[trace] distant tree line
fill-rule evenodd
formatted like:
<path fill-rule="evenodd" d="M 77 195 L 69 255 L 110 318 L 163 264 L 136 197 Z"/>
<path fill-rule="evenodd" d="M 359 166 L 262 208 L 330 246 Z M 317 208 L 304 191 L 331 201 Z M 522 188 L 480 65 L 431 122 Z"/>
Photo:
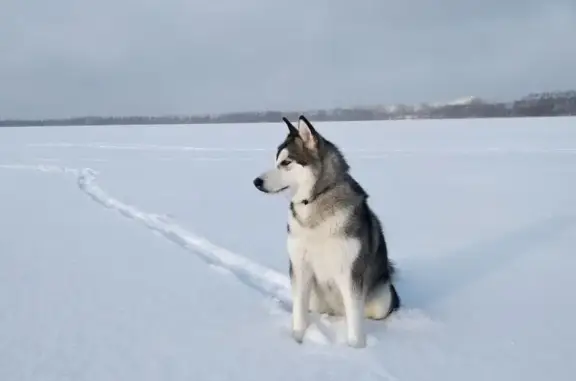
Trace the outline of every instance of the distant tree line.
<path fill-rule="evenodd" d="M 473 98 L 465 102 L 442 104 L 403 105 L 345 108 L 306 111 L 308 116 L 317 121 L 358 121 L 381 120 L 416 119 L 490 118 L 563 116 L 576 115 L 576 91 L 533 93 L 512 102 L 486 102 L 477 98 Z M 105 117 L 93 116 L 57 119 L 33 119 L 27 120 L 17 119 L 0 119 L 0 127 L 37 126 L 127 125 L 190 124 L 229 123 L 249 123 L 278 122 L 283 115 L 291 119 L 296 119 L 300 113 L 296 111 L 266 111 L 264 112 L 241 112 L 212 115 L 168 116 L 137 116 Z"/>

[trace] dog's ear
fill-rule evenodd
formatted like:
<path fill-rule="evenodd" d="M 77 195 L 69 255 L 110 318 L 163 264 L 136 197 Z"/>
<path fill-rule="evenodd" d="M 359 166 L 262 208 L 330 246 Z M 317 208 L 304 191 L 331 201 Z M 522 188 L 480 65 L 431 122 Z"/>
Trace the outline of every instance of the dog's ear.
<path fill-rule="evenodd" d="M 304 115 L 300 115 L 298 122 L 298 133 L 300 137 L 303 141 L 306 147 L 310 149 L 316 149 L 318 145 L 319 135 L 313 126 Z"/>
<path fill-rule="evenodd" d="M 282 118 L 282 119 L 287 126 L 291 135 L 298 135 L 298 131 L 294 125 L 285 117 Z"/>

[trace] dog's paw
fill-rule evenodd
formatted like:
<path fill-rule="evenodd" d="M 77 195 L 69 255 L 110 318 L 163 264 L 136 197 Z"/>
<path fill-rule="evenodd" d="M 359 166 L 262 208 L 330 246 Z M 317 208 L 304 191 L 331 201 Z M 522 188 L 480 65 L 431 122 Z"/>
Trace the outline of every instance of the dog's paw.
<path fill-rule="evenodd" d="M 305 330 L 299 330 L 293 329 L 292 332 L 292 336 L 295 341 L 299 344 L 302 344 L 304 338 L 305 332 Z"/>
<path fill-rule="evenodd" d="M 361 348 L 365 348 L 367 345 L 367 340 L 365 335 L 361 336 L 357 336 L 349 337 L 347 341 L 348 346 L 359 349 Z"/>

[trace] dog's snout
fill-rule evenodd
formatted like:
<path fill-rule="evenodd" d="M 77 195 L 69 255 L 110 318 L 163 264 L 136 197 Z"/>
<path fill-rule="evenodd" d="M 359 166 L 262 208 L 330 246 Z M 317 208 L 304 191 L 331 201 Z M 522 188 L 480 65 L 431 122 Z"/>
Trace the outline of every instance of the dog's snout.
<path fill-rule="evenodd" d="M 261 189 L 263 185 L 264 182 L 262 178 L 258 177 L 254 179 L 253 183 L 256 188 Z"/>

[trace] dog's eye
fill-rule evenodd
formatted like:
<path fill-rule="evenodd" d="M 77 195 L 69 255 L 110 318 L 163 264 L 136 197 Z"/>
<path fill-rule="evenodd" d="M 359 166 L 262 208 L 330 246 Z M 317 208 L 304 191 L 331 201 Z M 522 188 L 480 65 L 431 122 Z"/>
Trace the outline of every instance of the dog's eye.
<path fill-rule="evenodd" d="M 282 166 L 288 166 L 291 162 L 291 160 L 284 160 L 279 164 Z"/>

